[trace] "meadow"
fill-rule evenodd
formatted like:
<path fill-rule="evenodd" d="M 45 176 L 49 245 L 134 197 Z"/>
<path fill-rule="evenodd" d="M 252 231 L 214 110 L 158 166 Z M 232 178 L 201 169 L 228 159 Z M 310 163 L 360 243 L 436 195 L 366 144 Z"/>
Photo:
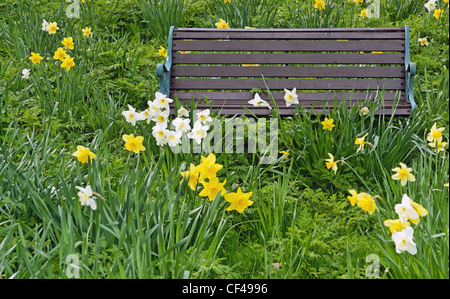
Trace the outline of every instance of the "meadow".
<path fill-rule="evenodd" d="M 64 278 L 267 279 L 449 279 L 449 0 L 380 0 L 379 17 L 367 17 L 365 11 L 374 1 L 352 0 L 117 0 L 79 1 L 3 0 L 0 8 L 0 279 Z M 172 146 L 179 143 L 179 134 L 191 134 L 192 144 L 209 132 L 208 122 L 212 119 L 224 122 L 226 117 L 205 113 L 197 116 L 192 109 L 178 111 L 177 130 L 170 131 L 163 125 L 177 117 L 165 113 L 169 99 L 160 94 L 156 65 L 165 61 L 169 26 L 212 28 L 223 25 L 221 18 L 231 28 L 317 28 L 410 26 L 411 61 L 418 63 L 413 94 L 418 105 L 410 117 L 375 115 L 380 103 L 368 101 L 347 109 L 347 103 L 335 101 L 331 111 L 315 115 L 299 106 L 294 117 L 279 118 L 278 157 L 271 163 L 261 165 L 262 153 L 174 152 Z M 188 120 L 189 129 L 182 130 L 181 120 Z"/>

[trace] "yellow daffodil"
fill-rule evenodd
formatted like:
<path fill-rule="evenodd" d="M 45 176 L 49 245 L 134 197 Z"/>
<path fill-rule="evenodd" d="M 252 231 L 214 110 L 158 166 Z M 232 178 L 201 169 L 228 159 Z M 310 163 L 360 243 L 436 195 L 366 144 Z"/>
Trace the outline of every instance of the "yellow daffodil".
<path fill-rule="evenodd" d="M 206 158 L 202 156 L 201 158 L 202 162 L 201 164 L 197 166 L 198 171 L 199 169 L 200 175 L 200 180 L 202 180 L 208 178 L 208 179 L 212 179 L 217 176 L 216 175 L 219 170 L 222 169 L 223 165 L 217 164 L 215 155 L 211 152 Z"/>
<path fill-rule="evenodd" d="M 445 128 L 444 127 L 438 128 L 436 128 L 437 124 L 435 123 L 434 123 L 430 131 L 427 135 L 427 139 L 428 141 L 433 143 L 437 141 L 441 141 L 442 139 L 442 132 L 443 132 Z"/>
<path fill-rule="evenodd" d="M 435 9 L 433 15 L 436 19 L 439 19 L 442 15 L 442 10 L 440 9 Z"/>
<path fill-rule="evenodd" d="M 315 0 L 314 8 L 320 10 L 325 9 L 325 6 L 326 4 L 324 0 Z"/>
<path fill-rule="evenodd" d="M 227 211 L 231 211 L 235 210 L 239 212 L 239 213 L 243 213 L 245 209 L 253 204 L 254 202 L 248 199 L 252 196 L 252 192 L 244 193 L 242 191 L 240 187 L 239 187 L 237 191 L 238 192 L 229 193 L 225 194 L 224 197 L 226 201 L 231 203 L 229 207 L 225 210 Z"/>
<path fill-rule="evenodd" d="M 70 70 L 75 64 L 73 60 L 75 59 L 73 58 L 72 58 L 68 55 L 66 55 L 62 61 L 61 66 L 61 68 L 66 68 L 69 72 Z"/>
<path fill-rule="evenodd" d="M 230 3 L 232 1 L 230 0 L 224 0 L 224 3 Z"/>
<path fill-rule="evenodd" d="M 278 153 L 281 153 L 284 157 L 285 160 L 289 160 L 289 152 L 285 151 L 281 151 Z"/>
<path fill-rule="evenodd" d="M 220 29 L 228 29 L 230 28 L 227 22 L 220 18 L 219 21 L 220 22 L 215 23 L 216 27 Z"/>
<path fill-rule="evenodd" d="M 51 22 L 53 23 L 49 23 L 49 24 L 46 28 L 49 34 L 55 34 L 56 32 L 59 28 L 58 26 L 57 28 L 57 23 L 55 22 Z"/>
<path fill-rule="evenodd" d="M 139 155 L 140 151 L 144 151 L 146 148 L 142 145 L 144 138 L 143 136 L 139 136 L 135 137 L 134 136 L 133 134 L 127 135 L 124 134 L 122 137 L 125 142 L 125 149 L 129 151 L 131 151 Z"/>
<path fill-rule="evenodd" d="M 82 28 L 83 36 L 88 37 L 92 34 L 91 27 L 85 27 L 83 30 Z"/>
<path fill-rule="evenodd" d="M 337 162 L 334 161 L 334 156 L 330 153 L 328 153 L 329 157 L 330 157 L 329 159 L 325 159 L 326 162 L 327 160 L 326 165 L 327 169 L 331 169 L 330 168 L 335 172 L 335 175 L 338 169 L 337 166 Z"/>
<path fill-rule="evenodd" d="M 365 141 L 365 137 L 369 134 L 367 132 L 363 137 L 359 138 L 356 138 L 355 141 L 355 145 L 359 145 L 359 149 L 358 147 L 357 152 L 359 152 L 359 151 L 364 149 L 364 145 L 367 144 L 369 144 Z"/>
<path fill-rule="evenodd" d="M 65 50 L 60 47 L 59 47 L 55 53 L 54 54 L 53 58 L 56 60 L 58 60 L 63 61 L 67 54 L 66 55 L 66 50 Z"/>
<path fill-rule="evenodd" d="M 187 179 L 188 181 L 188 186 L 194 191 L 196 190 L 198 182 L 199 182 L 199 175 L 200 175 L 199 171 L 195 165 L 191 163 L 190 165 L 190 169 L 186 171 L 180 173 L 183 177 L 182 182 L 181 180 L 180 184 L 185 180 Z"/>
<path fill-rule="evenodd" d="M 323 125 L 323 130 L 327 130 L 332 131 L 332 128 L 336 126 L 333 124 L 334 120 L 332 119 L 325 118 L 325 120 L 320 123 Z"/>
<path fill-rule="evenodd" d="M 91 159 L 91 160 L 96 158 L 96 156 L 92 151 L 91 153 L 90 149 L 80 145 L 77 146 L 77 151 L 72 154 L 74 156 L 82 163 L 86 163 L 87 162 Z"/>
<path fill-rule="evenodd" d="M 67 37 L 69 38 L 64 38 L 62 42 L 60 42 L 64 45 L 65 49 L 69 49 L 73 50 L 74 49 L 74 45 L 73 38 L 71 37 Z"/>
<path fill-rule="evenodd" d="M 363 193 L 358 193 L 356 197 L 357 197 L 357 204 L 362 210 L 367 212 L 371 215 L 374 213 L 377 208 L 375 200 L 376 197 L 372 197 L 370 194 L 362 192 Z"/>
<path fill-rule="evenodd" d="M 444 183 L 444 187 L 447 187 L 449 192 L 450 189 L 449 184 L 450 183 L 446 183 L 445 185 Z"/>
<path fill-rule="evenodd" d="M 357 192 L 354 190 L 350 190 L 348 191 L 351 195 L 352 196 L 347 196 L 347 197 L 349 200 L 351 205 L 354 206 L 357 202 L 358 201 L 357 198 Z"/>
<path fill-rule="evenodd" d="M 412 168 L 408 168 L 404 163 L 399 163 L 400 165 L 400 167 L 395 167 L 397 168 L 392 169 L 392 171 L 396 172 L 393 176 L 392 174 L 392 179 L 396 180 L 400 180 L 402 186 L 405 186 L 408 181 L 413 182 L 415 182 L 415 177 L 412 173 L 411 175 Z"/>
<path fill-rule="evenodd" d="M 353 2 L 357 4 L 362 3 L 365 1 L 363 0 L 353 0 Z M 349 2 L 349 1 L 348 0 L 348 2 Z"/>
<path fill-rule="evenodd" d="M 40 61 L 44 58 L 42 57 L 41 57 L 39 53 L 37 53 L 31 52 L 31 56 L 29 58 L 32 62 L 34 64 L 38 63 L 39 65 L 40 63 Z"/>
<path fill-rule="evenodd" d="M 437 141 L 429 143 L 429 146 L 433 148 L 436 148 L 436 150 L 438 153 L 442 151 L 445 151 L 445 149 L 448 144 L 447 142 L 444 142 L 440 140 L 441 141 Z"/>
<path fill-rule="evenodd" d="M 203 197 L 209 197 L 207 198 L 212 202 L 219 193 L 222 196 L 226 194 L 226 189 L 225 191 L 224 185 L 226 184 L 226 180 L 224 180 L 221 184 L 216 176 L 212 178 L 210 178 L 208 182 L 204 181 L 200 181 L 204 188 L 203 189 L 199 194 L 199 195 Z"/>
<path fill-rule="evenodd" d="M 404 223 L 401 222 L 400 219 L 392 220 L 393 219 L 389 219 L 384 221 L 384 225 L 387 226 L 392 234 L 396 232 L 401 232 L 404 228 L 409 227 L 410 227 L 410 223 L 407 221 Z"/>
<path fill-rule="evenodd" d="M 368 107 L 362 107 L 360 110 L 360 111 L 364 116 L 368 114 L 370 111 Z"/>
<path fill-rule="evenodd" d="M 158 55 L 164 57 L 166 57 L 168 54 L 168 52 L 164 47 L 160 46 L 160 49 L 158 51 Z"/>
<path fill-rule="evenodd" d="M 369 14 L 368 13 L 367 9 L 363 8 L 365 9 L 362 9 L 359 15 L 361 17 L 364 19 L 366 16 L 367 18 Z"/>

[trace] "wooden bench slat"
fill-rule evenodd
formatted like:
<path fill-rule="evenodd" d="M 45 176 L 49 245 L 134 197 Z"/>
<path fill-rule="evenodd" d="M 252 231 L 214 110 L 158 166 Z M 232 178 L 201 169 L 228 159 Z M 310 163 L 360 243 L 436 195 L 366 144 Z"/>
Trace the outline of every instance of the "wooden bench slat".
<path fill-rule="evenodd" d="M 283 67 L 261 66 L 173 66 L 171 73 L 171 77 L 262 77 L 315 77 L 319 78 L 323 77 L 334 78 L 404 78 L 405 74 L 405 67 L 347 67 L 343 66 L 337 67 L 310 67 L 306 66 L 302 67 L 283 66 Z"/>
<path fill-rule="evenodd" d="M 210 101 L 220 102 L 234 103 L 238 102 L 242 103 L 246 103 L 254 97 L 255 93 L 242 91 L 238 92 L 212 92 L 208 91 L 204 92 L 192 91 L 174 91 L 171 96 L 182 101 L 194 99 L 195 100 L 205 100 L 205 98 Z M 375 99 L 377 95 L 377 92 L 304 92 L 298 91 L 297 93 L 299 101 L 307 101 L 311 100 L 313 101 L 332 100 L 336 97 L 339 101 L 345 99 L 355 101 L 369 99 Z M 398 97 L 402 100 L 406 99 L 404 90 L 399 90 L 399 92 L 393 92 L 385 91 L 383 94 L 385 101 L 392 101 Z M 275 101 L 284 101 L 285 92 L 271 92 L 271 93 Z M 270 101 L 270 96 L 266 93 L 260 93 L 261 98 L 267 101 Z"/>
<path fill-rule="evenodd" d="M 391 89 L 396 90 L 405 88 L 405 84 L 404 80 L 398 79 L 268 79 L 264 81 L 261 79 L 171 79 L 171 88 L 174 90 L 203 90 L 250 90 L 254 88 L 266 89 L 265 82 L 270 89 L 273 90 L 288 88 L 289 89 L 295 88 L 305 90 L 351 90 L 384 89 L 388 90 Z"/>
<path fill-rule="evenodd" d="M 312 53 L 304 54 L 290 53 L 277 53 L 271 54 L 267 53 L 239 54 L 224 54 L 181 54 L 173 55 L 173 64 L 340 64 L 404 64 L 405 55 L 402 53 L 384 53 L 380 54 L 366 53 L 358 53 L 354 54 L 344 53 L 322 53 L 318 54 Z"/>
<path fill-rule="evenodd" d="M 315 41 L 311 40 L 303 41 L 290 40 L 286 41 L 268 41 L 226 40 L 208 40 L 182 41 L 173 41 L 173 51 L 244 51 L 248 52 L 255 51 L 294 51 L 298 52 L 309 51 L 332 51 L 336 52 L 347 51 L 404 51 L 405 47 L 404 40 L 393 40 L 388 43 L 384 40 L 343 41 Z"/>

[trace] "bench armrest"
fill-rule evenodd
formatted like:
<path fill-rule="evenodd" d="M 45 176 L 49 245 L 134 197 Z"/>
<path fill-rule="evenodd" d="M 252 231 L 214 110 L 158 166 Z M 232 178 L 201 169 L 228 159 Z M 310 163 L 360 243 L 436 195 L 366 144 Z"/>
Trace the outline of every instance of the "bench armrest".
<path fill-rule="evenodd" d="M 168 49 L 167 59 L 166 63 L 157 64 L 156 72 L 158 77 L 160 78 L 160 92 L 168 97 L 169 97 L 170 89 L 170 73 L 172 62 L 172 39 L 174 28 L 172 25 L 169 32 Z"/>

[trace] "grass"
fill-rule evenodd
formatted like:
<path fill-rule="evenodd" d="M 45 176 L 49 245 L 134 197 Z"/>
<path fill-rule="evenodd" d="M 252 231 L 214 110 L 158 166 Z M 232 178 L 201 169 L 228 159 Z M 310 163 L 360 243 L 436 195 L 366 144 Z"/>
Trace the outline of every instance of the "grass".
<path fill-rule="evenodd" d="M 385 279 L 448 278 L 449 219 L 448 174 L 448 150 L 437 153 L 429 146 L 426 137 L 433 123 L 443 128 L 444 141 L 448 141 L 448 19 L 437 20 L 415 1 L 382 1 L 380 19 L 358 18 L 360 10 L 368 5 L 344 1 L 331 1 L 320 13 L 313 8 L 314 1 L 234 1 L 227 3 L 218 0 L 180 1 L 87 1 L 81 8 L 81 19 L 65 17 L 66 2 L 62 0 L 46 5 L 34 5 L 33 1 L 8 0 L 1 3 L 0 30 L 0 278 L 263 278 L 307 278 L 352 279 L 365 278 L 370 265 L 379 265 L 379 277 Z M 348 109 L 346 102 L 334 102 L 332 112 L 314 115 L 300 107 L 292 118 L 277 117 L 280 131 L 278 149 L 290 151 L 287 161 L 281 154 L 271 164 L 260 164 L 261 153 L 216 153 L 217 162 L 224 167 L 216 174 L 228 192 L 251 192 L 253 204 L 242 213 L 226 210 L 229 204 L 220 195 L 213 202 L 190 189 L 180 175 L 192 162 L 197 166 L 208 152 L 174 153 L 167 147 L 158 147 L 146 122 L 129 125 L 121 114 L 129 104 L 141 112 L 159 88 L 156 65 L 164 60 L 156 51 L 166 45 L 168 25 L 214 27 L 219 18 L 227 20 L 232 27 L 384 27 L 409 25 L 411 33 L 411 60 L 419 63 L 414 93 L 418 108 L 410 117 L 375 116 L 375 109 L 382 104 L 383 92 L 379 97 L 380 102 L 361 102 Z M 400 203 L 404 193 L 429 211 L 413 228 L 418 254 L 398 253 L 384 220 L 396 218 L 395 205 Z M 77 65 L 69 71 L 63 70 L 53 56 L 63 37 L 74 36 L 75 49 L 70 51 Z M 376 200 L 378 210 L 372 215 L 349 203 L 348 189 L 380 196 Z M 124 149 L 123 134 L 143 135 L 146 150 L 137 155 Z M 97 210 L 80 205 L 76 187 L 90 185 L 96 194 Z M 403 186 L 391 177 L 401 161 L 412 168 L 416 181 Z M 78 145 L 89 147 L 98 157 L 83 165 L 72 155 Z M 57 21 L 60 31 L 53 36 L 41 30 L 42 19 Z M 339 161 L 337 174 L 324 166 L 329 152 Z M 32 50 L 45 57 L 41 64 L 32 65 L 28 58 Z M 353 140 L 366 134 L 367 145 L 359 153 Z M 323 130 L 321 122 L 325 117 L 334 119 L 334 131 Z M 414 42 L 425 35 L 432 41 L 428 48 Z M 92 27 L 93 37 L 82 37 L 81 28 Z M 30 68 L 31 79 L 21 78 L 23 68 Z M 359 112 L 363 105 L 371 110 L 367 116 Z M 448 16 L 448 6 L 443 6 L 444 16 Z"/>

